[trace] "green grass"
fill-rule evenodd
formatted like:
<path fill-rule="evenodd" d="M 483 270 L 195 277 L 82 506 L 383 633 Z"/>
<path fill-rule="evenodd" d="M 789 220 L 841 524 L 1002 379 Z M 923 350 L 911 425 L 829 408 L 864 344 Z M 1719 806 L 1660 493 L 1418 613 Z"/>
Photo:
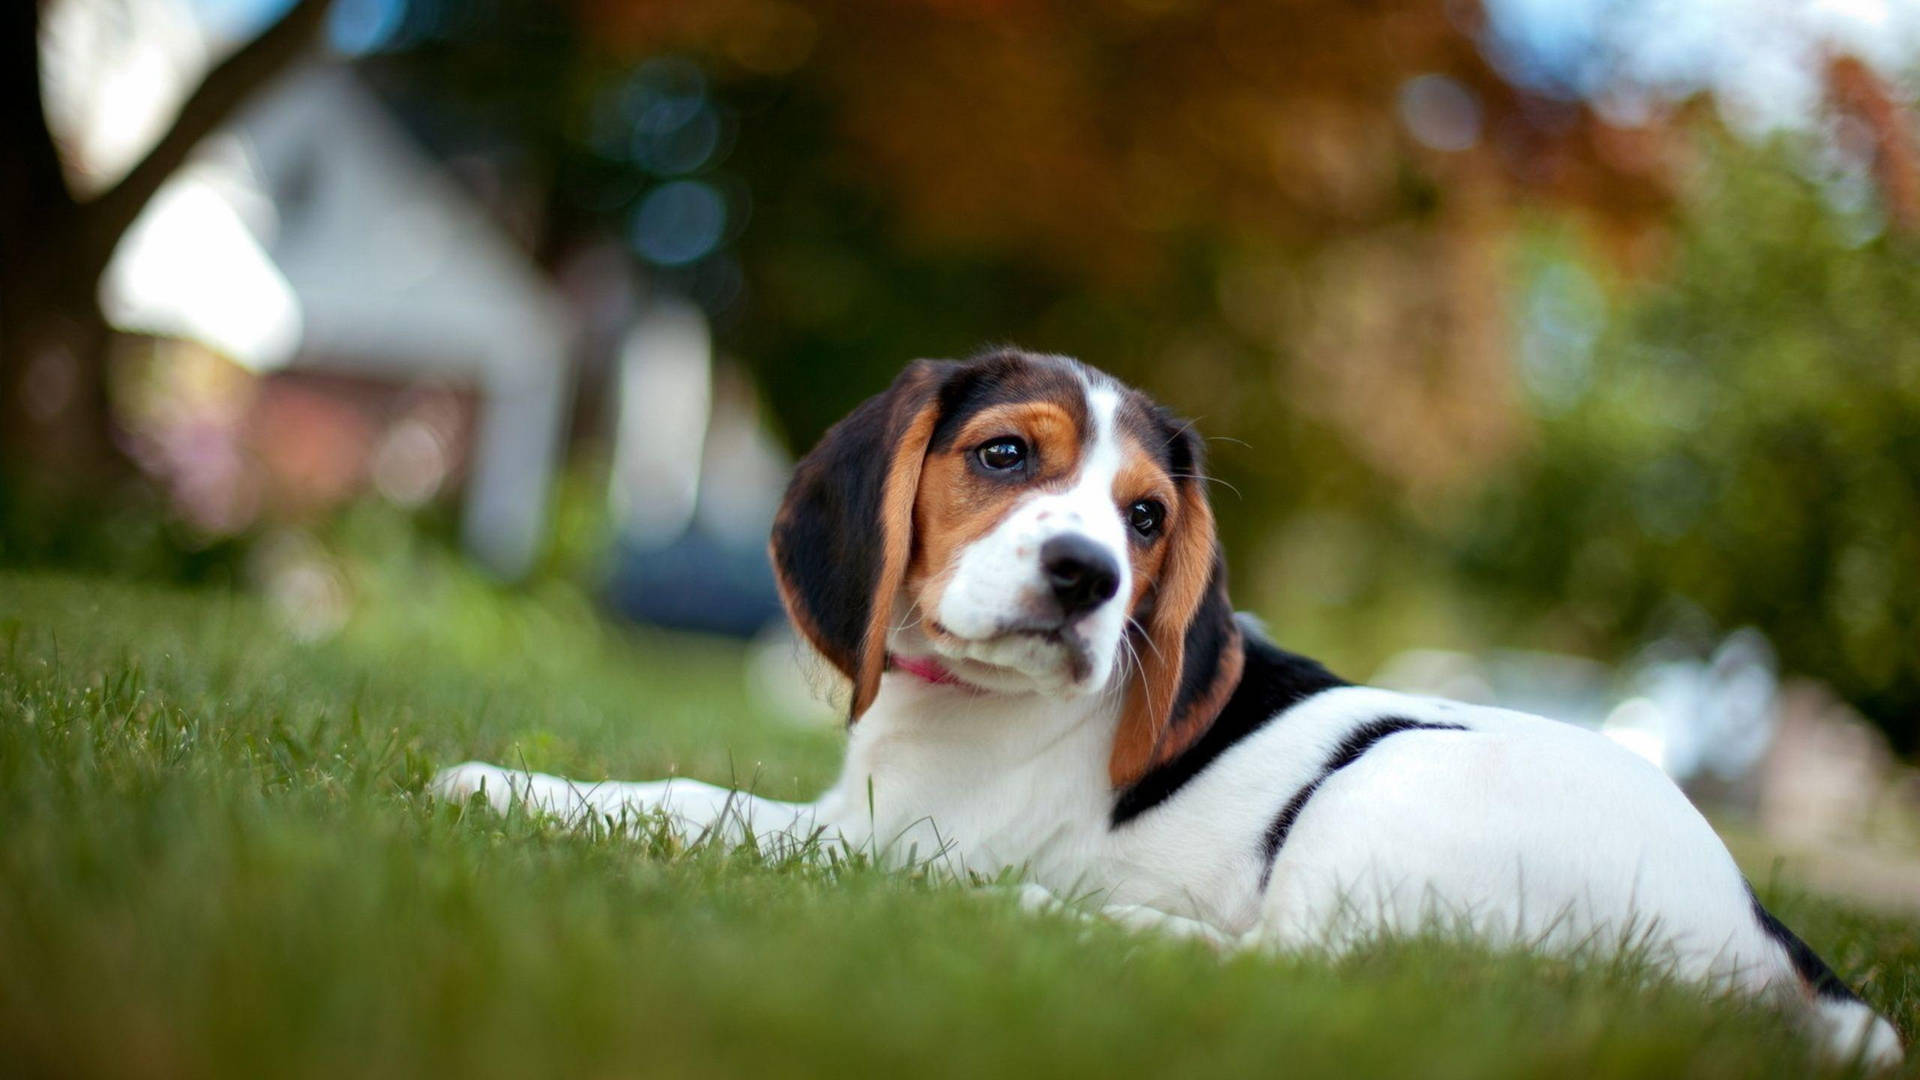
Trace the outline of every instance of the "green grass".
<path fill-rule="evenodd" d="M 1223 960 L 1198 945 L 1134 937 L 1109 926 L 1022 915 L 1005 897 L 895 874 L 769 863 L 750 852 L 679 848 L 655 834 L 593 837 L 435 802 L 421 792 L 433 768 L 475 756 L 587 776 L 753 777 L 763 793 L 804 797 L 831 779 L 839 737 L 758 713 L 742 687 L 740 654 L 718 643 L 604 632 L 563 592 L 503 598 L 477 586 L 441 583 L 357 620 L 325 645 L 295 644 L 257 603 L 224 594 L 0 574 L 0 1072 L 12 1075 L 591 1076 L 885 1075 L 1694 1076 L 1804 1075 L 1808 1059 L 1774 1014 L 1610 965 L 1558 962 L 1429 942 L 1376 946 L 1337 962 L 1246 955 Z M 1920 1027 L 1920 928 L 1770 885 L 1774 906 L 1909 1033 Z"/>

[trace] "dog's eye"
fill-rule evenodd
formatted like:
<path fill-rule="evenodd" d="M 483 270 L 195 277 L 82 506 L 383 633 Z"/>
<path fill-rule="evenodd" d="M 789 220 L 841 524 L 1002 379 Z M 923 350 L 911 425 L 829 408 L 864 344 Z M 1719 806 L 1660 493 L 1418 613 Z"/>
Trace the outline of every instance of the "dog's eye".
<path fill-rule="evenodd" d="M 978 448 L 977 455 L 980 462 L 985 468 L 995 471 L 1004 471 L 1016 468 L 1025 463 L 1028 451 L 1027 443 L 1016 437 L 1000 437 L 989 441 Z"/>
<path fill-rule="evenodd" d="M 1128 508 L 1128 524 L 1137 534 L 1146 539 L 1151 539 L 1160 533 L 1164 520 L 1165 508 L 1158 500 L 1147 499 L 1135 502 Z"/>

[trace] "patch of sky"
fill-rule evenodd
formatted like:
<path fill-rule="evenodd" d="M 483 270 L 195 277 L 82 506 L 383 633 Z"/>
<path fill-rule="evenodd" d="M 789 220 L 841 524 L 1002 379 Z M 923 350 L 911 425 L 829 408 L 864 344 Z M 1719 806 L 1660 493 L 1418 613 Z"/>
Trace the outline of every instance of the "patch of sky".
<path fill-rule="evenodd" d="M 1553 98 L 1586 100 L 1626 121 L 1644 115 L 1651 101 L 1671 101 L 1709 90 L 1729 124 L 1746 134 L 1807 126 L 1818 116 L 1822 59 L 1833 52 L 1854 54 L 1890 76 L 1920 57 L 1920 0 L 1823 0 L 1785 5 L 1739 0 L 1487 0 L 1483 50 L 1498 70 L 1516 85 Z"/>

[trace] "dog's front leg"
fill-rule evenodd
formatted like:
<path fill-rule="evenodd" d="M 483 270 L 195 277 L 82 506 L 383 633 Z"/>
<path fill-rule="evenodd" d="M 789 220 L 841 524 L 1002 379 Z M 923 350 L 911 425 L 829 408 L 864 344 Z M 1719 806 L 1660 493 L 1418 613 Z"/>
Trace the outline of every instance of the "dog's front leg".
<path fill-rule="evenodd" d="M 827 839 L 817 833 L 815 804 L 782 802 L 682 778 L 653 782 L 581 781 L 469 761 L 438 772 L 429 789 L 440 798 L 462 802 L 479 793 L 496 810 L 504 813 L 515 803 L 575 825 L 591 821 L 634 825 L 662 815 L 677 832 L 689 840 L 716 839 L 733 844 L 750 838 L 761 843 L 808 844 Z"/>

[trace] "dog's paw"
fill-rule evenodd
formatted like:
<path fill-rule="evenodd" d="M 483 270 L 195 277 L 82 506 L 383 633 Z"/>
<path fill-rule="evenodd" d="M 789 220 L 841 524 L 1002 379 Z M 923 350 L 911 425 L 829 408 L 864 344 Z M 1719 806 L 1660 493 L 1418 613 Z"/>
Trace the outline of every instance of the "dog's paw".
<path fill-rule="evenodd" d="M 499 767 L 476 761 L 471 761 L 440 770 L 430 782 L 428 789 L 436 798 L 463 805 L 478 793 L 496 810 L 505 813 L 516 795 L 513 774 Z"/>
<path fill-rule="evenodd" d="M 1030 914 L 1069 912 L 1073 910 L 1052 891 L 1041 885 L 1029 881 L 1010 887 L 1010 892 L 1016 897 L 1021 910 Z"/>

